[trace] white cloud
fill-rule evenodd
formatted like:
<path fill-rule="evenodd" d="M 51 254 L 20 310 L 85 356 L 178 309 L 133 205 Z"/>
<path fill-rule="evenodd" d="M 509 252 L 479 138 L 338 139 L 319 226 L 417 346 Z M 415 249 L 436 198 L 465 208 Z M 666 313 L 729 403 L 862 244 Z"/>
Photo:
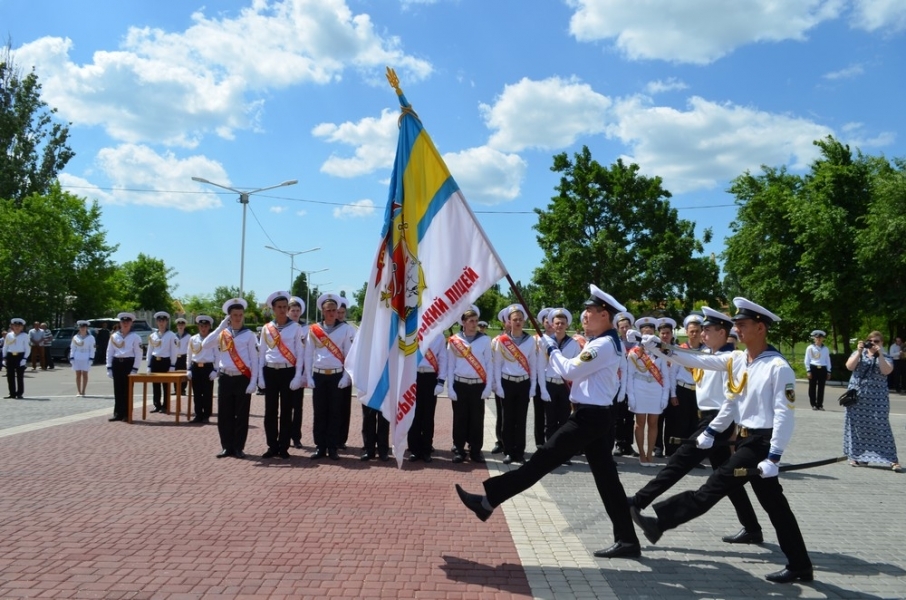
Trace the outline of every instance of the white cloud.
<path fill-rule="evenodd" d="M 896 134 L 892 132 L 882 132 L 874 137 L 868 137 L 868 135 L 864 130 L 864 124 L 860 122 L 847 123 L 841 128 L 844 139 L 842 141 L 852 147 L 861 149 L 882 147 L 890 145 L 894 143 L 896 139 Z"/>
<path fill-rule="evenodd" d="M 906 30 L 906 3 L 901 0 L 855 0 L 852 21 L 854 27 L 868 31 L 883 29 L 894 32 Z"/>
<path fill-rule="evenodd" d="M 354 157 L 345 157 L 331 156 L 320 167 L 321 172 L 340 177 L 354 177 L 372 172 L 381 168 L 389 167 L 393 164 L 398 136 L 398 113 L 384 108 L 380 118 L 366 117 L 355 123 L 347 122 L 338 125 L 330 123 L 322 123 L 313 128 L 312 134 L 329 142 L 343 143 L 355 147 Z"/>
<path fill-rule="evenodd" d="M 341 219 L 367 217 L 375 213 L 375 206 L 373 201 L 369 199 L 362 199 L 343 206 L 337 207 L 333 209 L 333 217 Z"/>
<path fill-rule="evenodd" d="M 114 204 L 115 200 L 112 195 L 95 184 L 84 178 L 64 172 L 58 175 L 58 179 L 63 189 L 75 195 L 97 201 L 103 204 Z"/>
<path fill-rule="evenodd" d="M 471 202 L 491 205 L 515 199 L 520 194 L 520 187 L 528 166 L 521 157 L 515 154 L 505 154 L 486 146 L 482 146 L 454 153 L 445 154 L 443 158 L 454 178 L 460 187 L 465 197 Z"/>
<path fill-rule="evenodd" d="M 852 78 L 860 75 L 864 73 L 864 67 L 860 64 L 856 64 L 839 70 L 826 73 L 822 77 L 829 80 L 834 80 Z"/>
<path fill-rule="evenodd" d="M 303 209 L 304 210 L 297 210 L 295 214 L 300 217 L 305 216 L 307 213 L 307 211 Z"/>
<path fill-rule="evenodd" d="M 645 87 L 646 92 L 651 95 L 671 91 L 683 90 L 688 88 L 688 85 L 682 81 L 674 77 L 671 77 L 665 80 L 657 80 L 649 82 Z"/>
<path fill-rule="evenodd" d="M 495 130 L 488 142 L 488 146 L 506 152 L 515 152 L 530 148 L 552 150 L 570 146 L 581 136 L 602 133 L 606 127 L 605 118 L 606 112 L 611 103 L 610 99 L 593 91 L 589 85 L 580 82 L 575 78 L 567 79 L 553 78 L 537 81 L 524 78 L 516 84 L 507 85 L 492 106 L 481 103 L 479 107 L 488 129 Z"/>
<path fill-rule="evenodd" d="M 102 125 L 113 139 L 133 143 L 148 141 L 193 148 L 209 132 L 230 139 L 236 129 L 255 129 L 265 102 L 256 96 L 271 90 L 306 83 L 327 84 L 341 79 L 348 69 L 356 70 L 372 81 L 390 63 L 409 81 L 418 81 L 430 75 L 431 63 L 404 53 L 399 38 L 377 33 L 368 14 L 353 14 L 343 0 L 288 0 L 269 3 L 257 0 L 233 17 L 208 18 L 200 11 L 192 15 L 194 24 L 184 31 L 174 32 L 148 28 L 129 28 L 118 50 L 95 52 L 91 63 L 80 65 L 70 60 L 71 39 L 44 37 L 16 50 L 16 61 L 25 68 L 35 65 L 43 86 L 42 99 L 59 110 L 60 116 L 78 126 Z"/>
<path fill-rule="evenodd" d="M 728 2 L 724 0 L 694 0 L 674 1 L 652 0 L 566 0 L 575 10 L 570 22 L 570 32 L 580 41 L 589 42 L 614 39 L 618 50 L 631 60 L 655 59 L 679 63 L 708 64 L 746 44 L 787 40 L 804 40 L 808 31 L 824 21 L 837 18 L 845 6 L 844 0 L 747 0 L 743 2 Z"/>
<path fill-rule="evenodd" d="M 283 206 L 271 206 L 268 211 L 278 214 L 285 212 L 287 208 Z"/>
<path fill-rule="evenodd" d="M 758 171 L 762 165 L 787 165 L 795 169 L 804 169 L 819 154 L 812 141 L 833 133 L 829 128 L 805 119 L 770 113 L 728 103 L 720 104 L 694 96 L 688 100 L 687 110 L 683 111 L 664 106 L 651 106 L 645 98 L 636 96 L 618 101 L 614 109 L 617 123 L 608 128 L 608 134 L 631 147 L 632 155 L 624 159 L 639 164 L 643 172 L 663 177 L 666 188 L 675 193 L 699 189 L 710 189 L 741 174 L 746 170 Z"/>

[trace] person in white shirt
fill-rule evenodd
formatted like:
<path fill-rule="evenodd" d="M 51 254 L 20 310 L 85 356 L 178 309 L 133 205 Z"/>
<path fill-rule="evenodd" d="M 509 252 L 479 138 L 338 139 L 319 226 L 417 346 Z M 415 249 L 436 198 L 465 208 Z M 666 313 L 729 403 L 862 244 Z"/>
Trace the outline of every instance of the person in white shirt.
<path fill-rule="evenodd" d="M 903 339 L 900 337 L 896 337 L 895 342 L 890 345 L 889 354 L 894 364 L 894 369 L 887 381 L 889 389 L 901 394 L 904 387 L 904 378 L 906 378 L 906 348 L 903 344 Z"/>
<path fill-rule="evenodd" d="M 290 406 L 291 424 L 290 435 L 293 447 L 297 449 L 303 449 L 301 438 L 302 434 L 301 430 L 303 411 L 304 386 L 296 390 L 291 390 L 291 401 Z M 300 298 L 296 296 L 291 296 L 289 302 L 288 315 L 291 320 L 299 324 L 301 331 L 301 340 L 303 344 L 303 358 L 305 342 L 308 338 L 309 330 L 308 325 L 301 322 L 301 317 L 305 309 L 305 302 Z"/>
<path fill-rule="evenodd" d="M 207 315 L 199 315 L 194 318 L 199 332 L 191 337 L 187 346 L 187 377 L 192 385 L 195 407 L 195 415 L 192 422 L 199 423 L 208 423 L 212 414 L 213 402 L 213 386 L 218 374 L 216 366 L 219 360 L 219 349 L 216 345 L 204 347 L 203 342 L 210 334 L 213 324 L 213 318 Z"/>
<path fill-rule="evenodd" d="M 23 332 L 25 321 L 20 318 L 12 318 L 11 327 L 4 340 L 3 351 L 3 357 L 6 368 L 9 393 L 7 399 L 17 398 L 22 399 L 24 395 L 24 374 L 28 358 L 32 349 L 29 335 Z"/>
<path fill-rule="evenodd" d="M 446 340 L 442 332 L 438 332 L 432 340 L 417 367 L 416 384 L 416 398 L 415 413 L 408 433 L 409 461 L 414 462 L 420 459 L 428 463 L 432 462 L 432 453 L 434 436 L 437 396 L 443 391 L 447 376 L 448 364 L 448 353 L 446 347 Z"/>
<path fill-rule="evenodd" d="M 502 397 L 504 420 L 503 424 L 504 464 L 525 462 L 526 434 L 528 408 L 535 391 L 537 381 L 533 369 L 537 368 L 538 344 L 536 338 L 523 330 L 527 312 L 523 306 L 515 304 L 508 307 L 506 318 L 510 325 L 510 333 L 500 335 L 493 349 L 493 375 L 496 394 Z"/>
<path fill-rule="evenodd" d="M 627 369 L 625 385 L 630 411 L 635 414 L 636 422 L 635 434 L 639 455 L 639 465 L 645 467 L 653 467 L 657 464 L 653 462 L 659 418 L 667 404 L 669 395 L 670 375 L 667 357 L 651 354 L 640 345 L 631 349 L 627 355 Z M 658 321 L 651 317 L 641 317 L 635 322 L 643 334 L 653 335 Z"/>
<path fill-rule="evenodd" d="M 128 411 L 129 375 L 138 373 L 142 358 L 141 337 L 130 330 L 135 317 L 133 313 L 122 312 L 117 315 L 119 322 L 119 330 L 112 333 L 107 347 L 106 358 L 107 377 L 113 380 L 114 402 L 114 414 L 108 421 L 127 421 Z"/>
<path fill-rule="evenodd" d="M 158 311 L 154 316 L 157 328 L 149 337 L 148 344 L 148 352 L 146 369 L 147 373 L 163 373 L 174 372 L 179 344 L 175 334 L 169 330 L 170 314 L 164 311 Z M 170 386 L 156 382 L 152 384 L 154 408 L 151 413 L 165 412 L 170 413 Z"/>
<path fill-rule="evenodd" d="M 176 330 L 175 334 L 178 346 L 176 355 L 175 366 L 176 371 L 188 371 L 187 354 L 188 350 L 188 346 L 191 336 L 186 330 L 187 321 L 184 317 L 180 317 L 175 320 Z M 185 394 L 188 386 L 187 381 L 180 384 L 181 390 L 181 394 Z"/>
<path fill-rule="evenodd" d="M 558 429 L 564 425 L 568 419 L 571 412 L 570 389 L 567 383 L 556 371 L 544 349 L 538 352 L 536 371 L 537 383 L 546 413 L 545 417 L 546 423 L 545 440 L 550 439 Z M 548 308 L 547 321 L 552 324 L 552 333 L 548 336 L 555 341 L 561 353 L 565 358 L 572 359 L 580 354 L 579 343 L 565 333 L 567 329 L 572 323 L 572 315 L 566 308 Z M 571 459 L 567 459 L 563 465 L 572 465 Z"/>
<path fill-rule="evenodd" d="M 448 386 L 448 394 L 453 403 L 453 435 L 454 449 L 452 462 L 462 463 L 467 457 L 466 445 L 469 445 L 468 456 L 473 463 L 486 463 L 482 450 L 484 433 L 485 400 L 489 398 L 494 386 L 491 344 L 490 339 L 487 335 L 478 332 L 477 326 L 480 312 L 476 305 L 472 305 L 460 318 L 462 330 L 451 336 L 448 341 L 449 361 L 449 374 L 453 384 Z"/>
<path fill-rule="evenodd" d="M 823 404 L 824 400 L 825 382 L 831 378 L 831 363 L 829 350 L 824 344 L 826 333 L 821 330 L 815 330 L 810 333 L 815 343 L 809 345 L 805 353 L 804 360 L 808 381 L 808 395 L 812 410 L 824 410 Z"/>
<path fill-rule="evenodd" d="M 94 357 L 96 348 L 94 336 L 89 333 L 88 328 L 89 322 L 84 320 L 77 321 L 78 329 L 77 333 L 72 337 L 69 354 L 69 359 L 72 370 L 76 373 L 77 393 L 77 397 L 85 397 L 89 371 Z"/>

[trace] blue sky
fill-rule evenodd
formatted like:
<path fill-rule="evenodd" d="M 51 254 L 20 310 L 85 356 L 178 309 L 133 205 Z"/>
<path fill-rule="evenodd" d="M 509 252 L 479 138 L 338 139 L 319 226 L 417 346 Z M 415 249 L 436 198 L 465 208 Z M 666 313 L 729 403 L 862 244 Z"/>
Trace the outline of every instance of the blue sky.
<path fill-rule="evenodd" d="M 903 109 L 906 63 L 906 2 L 899 0 L 685 0 L 369 0 L 221 0 L 208 5 L 172 0 L 154 2 L 0 0 L 0 18 L 21 67 L 34 67 L 43 85 L 43 97 L 71 126 L 71 145 L 77 153 L 60 178 L 67 190 L 101 202 L 108 239 L 118 245 L 117 262 L 134 259 L 140 251 L 161 259 L 176 271 L 174 296 L 211 293 L 217 285 L 238 285 L 242 212 L 236 195 L 192 181 L 193 175 L 236 188 L 253 189 L 297 178 L 299 184 L 251 196 L 246 229 L 245 287 L 261 298 L 290 283 L 290 258 L 264 247 L 268 244 L 288 251 L 319 250 L 295 257 L 295 268 L 319 272 L 310 278 L 324 291 L 354 292 L 367 279 L 379 235 L 396 141 L 398 102 L 383 73 L 390 65 L 514 279 L 527 282 L 542 258 L 535 239 L 533 208 L 546 206 L 555 189 L 552 155 L 589 146 L 595 159 L 607 165 L 619 158 L 638 163 L 646 175 L 661 175 L 681 216 L 716 232 L 707 252 L 719 253 L 736 209 L 725 190 L 733 177 L 766 164 L 803 172 L 817 155 L 811 141 L 829 133 L 869 154 L 906 157 L 906 113 Z"/>

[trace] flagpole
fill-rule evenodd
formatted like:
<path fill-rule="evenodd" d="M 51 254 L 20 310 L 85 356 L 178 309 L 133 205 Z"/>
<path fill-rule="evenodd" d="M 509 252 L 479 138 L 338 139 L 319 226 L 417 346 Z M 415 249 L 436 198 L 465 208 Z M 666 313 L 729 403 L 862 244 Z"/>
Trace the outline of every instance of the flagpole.
<path fill-rule="evenodd" d="M 539 326 L 533 313 L 527 303 L 524 299 L 520 291 L 507 271 L 506 278 L 511 287 L 514 291 L 520 304 L 526 309 L 527 315 L 526 315 L 534 327 L 539 336 L 543 335 L 544 333 Z"/>

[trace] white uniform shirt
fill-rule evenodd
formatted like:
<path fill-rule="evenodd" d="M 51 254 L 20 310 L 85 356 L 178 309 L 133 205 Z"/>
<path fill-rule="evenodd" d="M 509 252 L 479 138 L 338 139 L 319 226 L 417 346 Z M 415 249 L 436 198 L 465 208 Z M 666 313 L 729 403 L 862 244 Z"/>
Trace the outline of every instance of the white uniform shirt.
<path fill-rule="evenodd" d="M 187 355 L 188 351 L 188 347 L 190 340 L 192 336 L 187 332 L 184 331 L 181 338 L 178 332 L 174 333 L 176 337 L 177 341 L 177 356 Z"/>
<path fill-rule="evenodd" d="M 274 320 L 262 328 L 258 345 L 259 351 L 259 361 L 260 369 L 259 376 L 263 376 L 263 369 L 267 364 L 280 365 L 292 364 L 283 354 L 277 344 L 275 337 L 279 339 L 281 343 L 292 355 L 294 359 L 294 377 L 302 377 L 304 362 L 304 345 L 301 340 L 302 328 L 295 321 L 289 320 L 280 328 Z M 276 330 L 277 336 L 273 334 L 272 327 Z"/>
<path fill-rule="evenodd" d="M 31 349 L 29 335 L 24 332 L 20 332 L 17 336 L 14 332 L 10 331 L 6 336 L 3 347 L 3 354 L 4 358 L 9 354 L 22 354 L 22 358 L 29 358 Z"/>
<path fill-rule="evenodd" d="M 617 371 L 622 362 L 622 345 L 613 329 L 600 336 L 588 339 L 579 356 L 569 359 L 558 350 L 552 351 L 549 357 L 554 371 L 559 377 L 573 382 L 570 397 L 574 403 L 602 406 L 611 406 L 615 400 L 620 387 Z"/>
<path fill-rule="evenodd" d="M 162 333 L 155 331 L 148 337 L 148 351 L 149 357 L 170 358 L 172 367 L 175 363 L 179 347 L 179 343 L 175 334 L 171 331 L 167 330 Z"/>
<path fill-rule="evenodd" d="M 550 397 L 547 391 L 546 385 L 549 379 L 553 384 L 561 384 L 565 383 L 563 378 L 554 370 L 546 351 L 546 346 L 541 344 L 536 335 L 535 340 L 538 347 L 535 371 L 537 388 L 543 400 L 549 401 Z M 558 348 L 562 356 L 568 359 L 575 358 L 581 351 L 579 344 L 575 339 L 565 334 L 563 339 L 558 342 Z M 556 337 L 553 334 L 548 337 L 556 341 Z"/>
<path fill-rule="evenodd" d="M 626 391 L 630 408 L 634 413 L 638 404 L 647 401 L 649 407 L 655 400 L 662 411 L 666 407 L 672 387 L 671 367 L 667 359 L 662 355 L 651 353 L 646 353 L 654 367 L 660 371 L 661 381 L 660 384 L 644 360 L 633 351 L 627 354 Z M 645 414 L 656 414 L 644 410 Z"/>
<path fill-rule="evenodd" d="M 436 372 L 438 379 L 443 380 L 447 380 L 448 366 L 448 354 L 446 346 L 446 339 L 442 333 L 438 333 L 432 340 L 428 348 L 433 354 L 438 365 Z M 430 370 L 434 372 L 435 368 L 427 358 L 427 353 L 426 351 L 418 365 L 418 371 Z"/>
<path fill-rule="evenodd" d="M 70 347 L 70 360 L 93 360 L 95 353 L 95 348 L 96 344 L 94 336 L 89 333 L 83 339 L 77 332 L 72 339 Z"/>
<path fill-rule="evenodd" d="M 831 369 L 830 353 L 828 347 L 824 345 L 820 346 L 814 344 L 810 344 L 805 352 L 804 363 L 806 371 L 810 370 L 812 366 L 819 367 L 826 367 L 829 373 Z"/>
<path fill-rule="evenodd" d="M 485 334 L 478 332 L 470 343 L 461 331 L 450 337 L 458 337 L 466 349 L 465 353 L 471 353 L 485 372 L 485 382 L 486 386 L 481 397 L 488 398 L 493 391 L 493 368 L 491 344 L 491 338 Z M 456 377 L 471 379 L 479 379 L 480 375 L 463 355 L 458 351 L 451 341 L 448 345 L 449 357 L 449 373 L 455 381 Z"/>
<path fill-rule="evenodd" d="M 672 392 L 670 397 L 676 397 L 675 390 L 677 382 L 681 382 L 686 384 L 687 389 L 695 389 L 695 382 L 691 370 L 683 367 L 680 364 L 675 371 Z M 686 342 L 679 346 L 682 348 L 699 351 L 703 351 L 707 348 L 704 344 L 700 344 L 697 348 L 693 348 Z"/>
<path fill-rule="evenodd" d="M 139 335 L 131 331 L 125 336 L 119 331 L 111 334 L 107 349 L 106 362 L 107 369 L 112 369 L 113 359 L 126 358 L 134 358 L 132 370 L 137 371 L 140 367 L 142 356 L 141 339 Z"/>
<path fill-rule="evenodd" d="M 235 351 L 239 359 L 250 371 L 250 385 L 257 385 L 257 380 L 259 369 L 259 360 L 256 335 L 250 329 L 243 327 L 239 330 L 233 330 L 227 325 L 222 329 L 214 331 L 205 338 L 202 343 L 203 350 L 215 346 L 219 351 L 217 370 L 221 372 L 241 372 L 239 367 L 233 359 L 230 351 L 231 343 L 228 336 L 232 335 L 232 347 Z"/>
<path fill-rule="evenodd" d="M 305 357 L 304 368 L 308 378 L 317 370 L 340 370 L 344 369 L 345 358 L 350 350 L 357 330 L 352 326 L 344 322 L 338 322 L 329 327 L 322 322 L 316 324 L 327 336 L 339 350 L 343 358 L 339 358 L 332 353 L 325 344 L 320 341 L 314 330 L 314 324 L 309 329 L 309 334 L 305 346 L 304 353 Z"/>
<path fill-rule="evenodd" d="M 187 366 L 189 369 L 194 362 L 202 366 L 208 364 L 214 364 L 216 370 L 220 351 L 217 345 L 212 345 L 204 346 L 203 342 L 205 338 L 199 333 L 190 337 L 187 347 Z M 211 336 L 210 332 L 207 337 Z"/>
<path fill-rule="evenodd" d="M 719 422 L 723 422 L 725 415 L 730 417 L 734 422 L 738 420 L 737 406 L 736 402 L 725 401 L 733 396 L 728 387 L 728 375 L 726 370 L 718 371 L 697 369 L 697 374 L 693 372 L 693 378 L 698 377 L 696 384 L 696 397 L 699 410 L 704 411 L 720 411 L 716 418 L 720 418 Z M 710 354 L 719 355 L 734 352 L 733 344 L 727 344 L 714 353 L 707 348 L 702 352 Z M 734 381 L 739 381 L 744 369 L 734 362 Z"/>
<path fill-rule="evenodd" d="M 495 389 L 502 391 L 502 384 L 503 376 L 514 377 L 528 376 L 530 383 L 529 397 L 534 397 L 537 383 L 533 367 L 537 370 L 538 354 L 538 343 L 535 337 L 524 332 L 522 337 L 518 340 L 509 335 L 508 337 L 526 359 L 528 370 L 516 359 L 514 353 L 510 351 L 502 341 L 503 335 L 496 337 L 492 346 L 492 357 L 493 373 Z"/>

